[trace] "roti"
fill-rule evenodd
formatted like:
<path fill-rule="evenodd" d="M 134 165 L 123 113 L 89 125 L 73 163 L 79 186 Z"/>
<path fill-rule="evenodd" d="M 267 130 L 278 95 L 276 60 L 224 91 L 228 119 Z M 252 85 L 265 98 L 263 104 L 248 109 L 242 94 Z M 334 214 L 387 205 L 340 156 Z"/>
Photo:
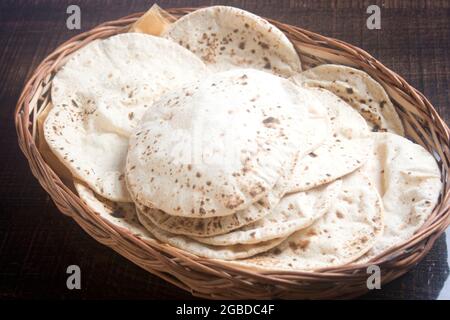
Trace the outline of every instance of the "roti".
<path fill-rule="evenodd" d="M 374 183 L 382 198 L 385 211 L 385 228 L 382 236 L 377 239 L 373 248 L 363 257 L 362 261 L 367 261 L 393 246 L 398 245 L 412 237 L 417 230 L 423 225 L 432 212 L 438 201 L 442 186 L 440 171 L 436 161 L 430 153 L 421 146 L 395 134 L 385 133 L 373 133 L 375 145 L 373 154 L 364 168 L 370 178 Z"/>
<path fill-rule="evenodd" d="M 301 82 L 308 86 L 323 88 L 329 90 L 341 98 L 348 103 L 364 117 L 373 131 L 386 131 L 395 133 L 404 136 L 404 130 L 403 125 L 389 97 L 383 87 L 376 81 L 363 71 L 342 65 L 326 64 L 305 71 L 295 78 L 295 81 Z"/>
<path fill-rule="evenodd" d="M 364 164 L 372 150 L 372 141 L 369 129 L 364 119 L 344 101 L 332 93 L 326 90 L 318 88 L 313 88 L 312 91 L 323 106 L 326 107 L 328 116 L 330 120 L 330 124 L 332 136 L 328 139 L 322 145 L 306 156 L 298 161 L 289 184 L 289 192 L 305 191 L 324 184 L 328 183 L 356 170 Z"/>
<path fill-rule="evenodd" d="M 77 191 L 82 201 L 91 209 L 105 220 L 112 224 L 129 232 L 135 236 L 142 238 L 144 240 L 154 239 L 146 229 L 142 226 L 137 218 L 135 207 L 133 203 L 119 203 L 108 200 L 98 195 L 91 189 L 80 181 L 75 181 L 74 184 Z"/>
<path fill-rule="evenodd" d="M 197 10 L 182 17 L 166 28 L 162 36 L 172 40 L 190 50 L 203 60 L 213 72 L 224 71 L 235 68 L 251 68 L 271 72 L 281 76 L 288 77 L 302 70 L 299 57 L 293 45 L 283 32 L 261 17 L 240 9 L 226 6 L 213 6 Z"/>
<path fill-rule="evenodd" d="M 138 203 L 136 204 L 142 214 L 151 221 L 154 225 L 163 230 L 175 234 L 202 237 L 208 237 L 227 233 L 258 220 L 269 214 L 274 207 L 279 203 L 280 199 L 284 193 L 284 189 L 277 185 L 273 190 L 270 190 L 268 194 L 258 201 L 250 205 L 248 208 L 240 210 L 231 215 L 205 218 L 197 218 L 183 217 L 170 215 L 160 210 L 142 205 Z"/>
<path fill-rule="evenodd" d="M 265 72 L 251 69 L 235 69 L 229 71 L 213 74 L 203 81 L 192 84 L 166 95 L 153 105 L 144 116 L 139 129 L 131 137 L 126 166 L 127 186 L 135 201 L 146 206 L 159 209 L 170 215 L 194 218 L 204 218 L 229 215 L 249 207 L 267 194 L 281 177 L 290 173 L 299 154 L 307 154 L 321 144 L 328 134 L 328 120 L 323 108 L 309 91 L 294 84 L 290 81 Z"/>
<path fill-rule="evenodd" d="M 49 113 L 44 124 L 45 138 L 51 150 L 71 172 L 73 176 L 88 184 L 96 193 L 111 200 L 122 202 L 131 201 L 125 185 L 124 171 L 129 135 L 137 125 L 144 112 L 160 95 L 177 87 L 188 81 L 193 81 L 205 75 L 206 71 L 204 63 L 189 51 L 168 40 L 148 35 L 135 33 L 127 33 L 113 36 L 107 39 L 93 41 L 73 54 L 67 62 L 56 74 L 52 82 L 51 96 L 54 107 Z"/>
<path fill-rule="evenodd" d="M 58 176 L 61 180 L 61 181 L 67 185 L 71 185 L 73 180 L 71 172 L 67 168 L 55 155 L 51 150 L 45 138 L 44 129 L 44 124 L 47 117 L 50 111 L 53 107 L 52 103 L 47 103 L 44 108 L 40 108 L 39 111 L 36 122 L 37 128 L 37 137 L 36 142 L 40 153 L 47 165 L 49 165 L 52 169 Z"/>
<path fill-rule="evenodd" d="M 180 235 L 174 235 L 156 227 L 146 216 L 141 214 L 138 209 L 137 213 L 140 221 L 153 236 L 162 242 L 196 255 L 202 257 L 214 259 L 229 260 L 242 259 L 268 250 L 274 247 L 284 240 L 282 239 L 276 239 L 254 245 L 215 246 L 206 245 L 184 236 Z"/>
<path fill-rule="evenodd" d="M 265 241 L 288 236 L 298 230 L 308 227 L 327 212 L 328 212 L 340 189 L 342 181 L 338 180 L 326 186 L 321 187 L 304 192 L 299 192 L 284 196 L 271 213 L 256 221 L 243 227 L 228 233 L 211 237 L 194 237 L 195 240 L 206 244 L 223 246 L 224 245 L 247 244 L 254 244 Z"/>
<path fill-rule="evenodd" d="M 285 270 L 289 271 L 314 270 L 345 265 L 355 260 L 372 248 L 378 235 L 382 234 L 383 226 L 383 209 L 380 198 L 375 188 L 370 181 L 359 169 L 358 170 L 342 179 L 342 188 L 331 210 L 309 227 L 298 231 L 291 235 L 278 246 L 267 252 L 244 260 L 229 262 L 241 266 L 265 270 Z"/>

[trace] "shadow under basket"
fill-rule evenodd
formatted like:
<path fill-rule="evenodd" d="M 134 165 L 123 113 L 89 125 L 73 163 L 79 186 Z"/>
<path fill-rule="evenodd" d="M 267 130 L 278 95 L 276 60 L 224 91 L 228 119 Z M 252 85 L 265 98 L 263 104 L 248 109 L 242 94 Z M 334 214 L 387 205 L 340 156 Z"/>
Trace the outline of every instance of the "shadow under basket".
<path fill-rule="evenodd" d="M 325 63 L 335 63 L 362 69 L 382 84 L 392 100 L 404 124 L 408 138 L 422 145 L 433 154 L 439 164 L 443 181 L 443 187 L 438 204 L 424 225 L 407 242 L 389 250 L 367 264 L 352 264 L 313 272 L 251 271 L 231 266 L 225 262 L 198 257 L 173 247 L 153 241 L 145 242 L 132 234 L 103 220 L 83 203 L 71 186 L 48 165 L 37 146 L 37 117 L 50 102 L 51 82 L 56 70 L 65 62 L 67 56 L 94 40 L 125 32 L 144 13 L 137 13 L 118 20 L 105 23 L 62 44 L 39 65 L 28 80 L 19 99 L 15 112 L 15 121 L 19 144 L 28 161 L 34 175 L 49 194 L 61 212 L 71 217 L 91 236 L 149 272 L 197 296 L 211 299 L 263 299 L 272 298 L 301 299 L 351 298 L 367 293 L 367 268 L 369 264 L 377 264 L 381 269 L 382 283 L 386 283 L 404 274 L 427 254 L 436 240 L 450 223 L 448 174 L 449 162 L 449 129 L 428 100 L 401 77 L 386 67 L 366 52 L 347 43 L 275 21 L 268 20 L 281 29 L 295 45 L 305 68 Z M 194 8 L 183 8 L 166 10 L 177 18 L 196 9 Z"/>

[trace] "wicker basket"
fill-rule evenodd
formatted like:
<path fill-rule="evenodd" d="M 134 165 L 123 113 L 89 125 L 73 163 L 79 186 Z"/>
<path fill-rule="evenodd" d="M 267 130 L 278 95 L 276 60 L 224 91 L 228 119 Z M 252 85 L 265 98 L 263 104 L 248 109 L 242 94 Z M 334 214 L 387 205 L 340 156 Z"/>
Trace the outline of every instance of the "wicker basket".
<path fill-rule="evenodd" d="M 139 266 L 196 296 L 208 298 L 248 298 L 252 299 L 275 298 L 348 298 L 360 295 L 367 291 L 367 265 L 350 264 L 342 267 L 313 272 L 256 272 L 240 269 L 223 262 L 198 257 L 167 245 L 144 242 L 130 233 L 106 222 L 84 205 L 69 185 L 64 184 L 60 178 L 44 160 L 36 144 L 37 131 L 36 119 L 38 114 L 50 101 L 51 80 L 55 70 L 64 63 L 65 57 L 95 39 L 108 37 L 118 33 L 127 32 L 128 26 L 143 14 L 139 13 L 114 21 L 105 23 L 62 44 L 40 64 L 26 84 L 16 107 L 15 118 L 19 144 L 29 162 L 32 172 L 52 198 L 61 212 L 71 217 L 88 233 L 98 241 L 110 247 Z M 425 224 L 408 242 L 390 250 L 372 261 L 380 266 L 382 274 L 382 283 L 386 283 L 404 274 L 428 253 L 435 241 L 450 223 L 448 171 L 450 159 L 449 129 L 428 100 L 402 78 L 361 49 L 338 40 L 325 37 L 293 26 L 271 21 L 284 32 L 296 46 L 303 62 L 306 67 L 330 62 L 357 67 L 365 71 L 382 84 L 394 102 L 403 121 L 409 138 L 422 145 L 434 154 L 441 169 L 444 185 L 439 204 Z M 177 18 L 193 10 L 192 8 L 167 10 Z"/>

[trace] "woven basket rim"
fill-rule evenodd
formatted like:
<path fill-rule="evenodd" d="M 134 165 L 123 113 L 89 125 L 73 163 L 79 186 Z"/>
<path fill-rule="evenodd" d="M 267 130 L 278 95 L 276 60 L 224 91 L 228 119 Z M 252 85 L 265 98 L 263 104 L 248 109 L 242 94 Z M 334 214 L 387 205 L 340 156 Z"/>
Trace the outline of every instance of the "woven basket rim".
<path fill-rule="evenodd" d="M 405 79 L 386 67 L 364 50 L 339 40 L 323 36 L 310 31 L 273 20 L 267 19 L 283 31 L 296 46 L 301 58 L 311 58 L 307 50 L 321 48 L 321 54 L 333 56 L 338 52 L 338 57 L 347 58 L 353 63 L 399 95 L 398 99 L 413 101 L 411 110 L 397 104 L 401 115 L 411 122 L 411 133 L 418 131 L 411 138 L 439 156 L 444 186 L 439 203 L 430 217 L 411 239 L 388 250 L 372 261 L 364 264 L 351 263 L 347 265 L 313 271 L 288 271 L 278 270 L 268 271 L 244 269 L 224 261 L 201 258 L 177 248 L 154 241 L 150 243 L 134 236 L 128 230 L 122 229 L 104 220 L 83 203 L 76 193 L 66 186 L 43 158 L 35 142 L 37 109 L 49 100 L 49 90 L 52 74 L 69 54 L 95 39 L 127 31 L 129 26 L 145 12 L 139 12 L 111 21 L 106 22 L 86 32 L 77 35 L 61 44 L 41 62 L 28 79 L 18 101 L 15 112 L 15 122 L 20 147 L 28 160 L 33 173 L 61 211 L 70 216 L 86 231 L 98 241 L 107 245 L 150 272 L 181 288 L 199 296 L 210 298 L 218 297 L 217 288 L 205 289 L 205 285 L 200 289 L 196 287 L 195 281 L 201 279 L 189 279 L 183 268 L 195 269 L 206 278 L 215 277 L 234 284 L 236 292 L 230 289 L 230 297 L 258 297 L 259 293 L 247 288 L 246 280 L 261 285 L 279 286 L 293 290 L 300 288 L 302 282 L 322 283 L 338 282 L 356 285 L 349 290 L 342 289 L 341 297 L 350 297 L 366 292 L 365 288 L 361 288 L 361 278 L 365 283 L 367 266 L 377 263 L 386 273 L 384 281 L 389 281 L 404 273 L 427 254 L 437 238 L 450 225 L 450 191 L 447 183 L 450 154 L 450 130 L 442 118 L 424 95 L 407 83 Z M 149 266 L 132 255 L 138 248 L 149 255 L 160 264 Z M 177 8 L 166 10 L 177 17 L 199 8 Z M 319 297 L 334 296 L 333 292 L 324 291 Z"/>

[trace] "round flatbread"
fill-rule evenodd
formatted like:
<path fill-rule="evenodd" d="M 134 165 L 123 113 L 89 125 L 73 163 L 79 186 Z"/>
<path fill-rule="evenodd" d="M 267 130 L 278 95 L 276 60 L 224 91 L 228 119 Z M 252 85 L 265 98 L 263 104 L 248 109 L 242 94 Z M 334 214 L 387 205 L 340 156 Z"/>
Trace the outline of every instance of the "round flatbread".
<path fill-rule="evenodd" d="M 124 202 L 130 200 L 126 187 L 123 173 L 128 145 L 128 138 L 131 132 L 136 126 L 145 110 L 161 95 L 183 84 L 203 77 L 206 73 L 205 64 L 188 50 L 168 40 L 148 35 L 135 33 L 128 33 L 113 36 L 103 40 L 95 40 L 74 53 L 66 63 L 56 74 L 52 82 L 51 96 L 54 107 L 49 113 L 44 125 L 45 138 L 51 150 L 67 167 L 75 177 L 86 183 L 98 194 L 111 200 Z"/>
<path fill-rule="evenodd" d="M 391 247 L 398 245 L 407 240 L 424 224 L 438 202 L 442 186 L 440 170 L 433 156 L 421 146 L 395 134 L 385 133 L 373 133 L 375 145 L 373 154 L 363 168 L 375 185 L 382 198 L 385 211 L 385 228 L 383 234 L 377 240 L 373 248 L 360 261 L 367 261 Z"/>
<path fill-rule="evenodd" d="M 261 17 L 237 8 L 222 6 L 212 6 L 195 11 L 182 17 L 174 23 L 168 26 L 162 36 L 172 40 L 190 50 L 203 60 L 212 71 L 223 71 L 239 67 L 252 68 L 271 72 L 278 75 L 288 77 L 302 70 L 299 57 L 293 45 L 283 32 Z"/>
<path fill-rule="evenodd" d="M 246 258 L 271 249 L 283 241 L 283 239 L 276 239 L 254 245 L 215 246 L 206 245 L 184 236 L 180 235 L 174 235 L 156 227 L 146 216 L 141 214 L 138 209 L 137 213 L 140 221 L 152 235 L 160 241 L 198 256 L 214 259 L 231 260 Z"/>
<path fill-rule="evenodd" d="M 134 200 L 146 206 L 159 209 L 171 215 L 195 218 L 204 218 L 229 215 L 246 208 L 266 195 L 281 177 L 290 173 L 299 154 L 306 154 L 322 143 L 329 133 L 327 116 L 324 109 L 309 91 L 298 86 L 286 79 L 261 71 L 250 69 L 236 69 L 214 74 L 203 80 L 166 95 L 155 103 L 144 116 L 139 129 L 131 137 L 126 166 L 127 186 Z"/>
<path fill-rule="evenodd" d="M 402 123 L 389 97 L 383 87 L 366 73 L 360 70 L 341 65 L 325 64 L 305 71 L 294 78 L 294 80 L 313 87 L 319 87 L 329 90 L 347 102 L 364 117 L 373 131 L 388 131 L 404 136 L 404 129 Z"/>
<path fill-rule="evenodd" d="M 298 161 L 291 178 L 289 182 L 289 192 L 295 192 L 308 190 L 335 180 L 361 167 L 366 161 L 372 149 L 372 140 L 369 129 L 364 119 L 344 101 L 332 93 L 326 90 L 318 88 L 313 88 L 312 90 L 319 101 L 327 110 L 328 118 L 329 116 L 332 136 L 328 139 L 319 147 Z"/>
<path fill-rule="evenodd" d="M 78 181 L 74 181 L 75 187 L 82 201 L 97 214 L 107 221 L 116 226 L 126 230 L 132 234 L 145 240 L 154 239 L 151 235 L 140 223 L 137 217 L 135 207 L 133 203 L 119 203 L 108 200 L 94 193 L 89 187 Z"/>
<path fill-rule="evenodd" d="M 247 267 L 266 270 L 286 270 L 290 271 L 309 270 L 340 266 L 352 262 L 368 251 L 374 244 L 378 235 L 382 234 L 383 226 L 383 210 L 380 198 L 375 188 L 366 176 L 359 170 L 343 178 L 341 191 L 335 201 L 331 210 L 309 227 L 296 232 L 283 241 L 280 245 L 269 251 L 251 258 L 231 263 Z"/>
<path fill-rule="evenodd" d="M 308 227 L 327 212 L 328 212 L 341 187 L 341 181 L 337 180 L 329 185 L 321 187 L 304 192 L 293 193 L 282 198 L 280 202 L 275 207 L 271 213 L 256 221 L 243 227 L 228 233 L 211 237 L 194 237 L 195 240 L 206 244 L 223 246 L 224 245 L 247 244 L 253 244 L 277 238 L 286 237 L 296 231 Z"/>
<path fill-rule="evenodd" d="M 154 224 L 159 228 L 170 233 L 184 235 L 202 237 L 208 237 L 221 234 L 224 234 L 258 220 L 269 214 L 274 207 L 279 203 L 280 199 L 284 193 L 284 189 L 276 185 L 273 190 L 270 190 L 268 194 L 261 199 L 251 205 L 247 208 L 230 215 L 224 216 L 204 218 L 195 218 L 175 216 L 167 214 L 160 210 L 142 205 L 143 204 L 136 203 L 142 215 L 144 215 Z"/>

